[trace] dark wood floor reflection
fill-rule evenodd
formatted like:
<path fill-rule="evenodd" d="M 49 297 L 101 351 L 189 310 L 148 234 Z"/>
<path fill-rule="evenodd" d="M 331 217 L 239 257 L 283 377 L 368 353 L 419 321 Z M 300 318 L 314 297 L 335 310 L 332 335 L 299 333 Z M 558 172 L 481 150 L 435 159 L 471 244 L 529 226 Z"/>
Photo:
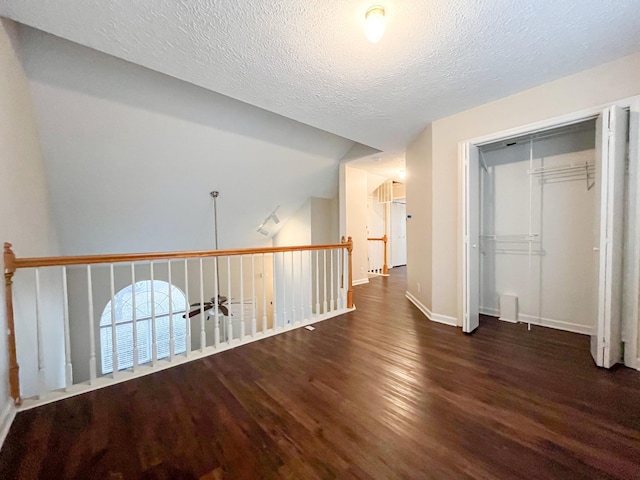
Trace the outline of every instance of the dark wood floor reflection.
<path fill-rule="evenodd" d="M 588 337 L 540 328 L 527 332 L 525 325 L 513 325 L 486 318 L 471 337 L 454 328 L 429 322 L 405 298 L 405 269 L 394 269 L 390 278 L 378 278 L 356 289 L 357 312 L 318 324 L 316 331 L 298 330 L 156 374 L 18 414 L 0 455 L 0 479 L 247 479 L 280 478 L 313 479 L 345 478 L 410 479 L 507 478 L 530 479 L 640 478 L 640 373 L 622 367 L 609 372 L 595 368 L 590 358 Z"/>

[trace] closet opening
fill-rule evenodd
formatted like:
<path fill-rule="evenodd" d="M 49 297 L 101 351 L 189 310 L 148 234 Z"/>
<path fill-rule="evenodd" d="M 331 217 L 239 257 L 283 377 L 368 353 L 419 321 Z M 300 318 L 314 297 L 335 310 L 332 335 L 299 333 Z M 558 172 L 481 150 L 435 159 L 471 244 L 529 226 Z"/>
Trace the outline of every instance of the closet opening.
<path fill-rule="evenodd" d="M 479 326 L 479 314 L 494 316 L 504 321 L 563 330 L 591 336 L 591 352 L 596 365 L 608 368 L 621 361 L 627 362 L 627 352 L 633 350 L 632 367 L 637 354 L 639 262 L 638 241 L 638 216 L 640 201 L 638 182 L 640 165 L 638 115 L 639 100 L 634 99 L 630 131 L 630 110 L 615 105 L 575 120 L 497 139 L 460 143 L 463 172 L 463 331 L 471 333 Z"/>
<path fill-rule="evenodd" d="M 596 156 L 595 149 L 596 123 L 594 119 L 578 124 L 509 139 L 479 147 L 480 165 L 480 297 L 479 312 L 511 322 L 521 322 L 591 335 L 596 325 L 597 257 L 593 250 L 597 208 Z"/>

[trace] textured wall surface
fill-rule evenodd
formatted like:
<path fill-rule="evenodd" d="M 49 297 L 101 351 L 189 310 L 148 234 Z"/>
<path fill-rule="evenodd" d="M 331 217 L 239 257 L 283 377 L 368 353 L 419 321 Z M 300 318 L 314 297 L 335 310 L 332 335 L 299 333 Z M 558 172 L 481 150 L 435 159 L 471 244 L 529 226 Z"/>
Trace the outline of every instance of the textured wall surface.
<path fill-rule="evenodd" d="M 369 43 L 363 33 L 364 13 L 372 2 L 335 0 L 291 0 L 286 2 L 221 0 L 112 0 L 0 0 L 0 14 L 37 28 L 359 142 L 385 150 L 402 147 L 430 121 L 632 53 L 640 47 L 640 19 L 637 0 L 559 2 L 555 0 L 429 0 L 382 1 L 387 11 L 387 32 L 378 45 Z"/>

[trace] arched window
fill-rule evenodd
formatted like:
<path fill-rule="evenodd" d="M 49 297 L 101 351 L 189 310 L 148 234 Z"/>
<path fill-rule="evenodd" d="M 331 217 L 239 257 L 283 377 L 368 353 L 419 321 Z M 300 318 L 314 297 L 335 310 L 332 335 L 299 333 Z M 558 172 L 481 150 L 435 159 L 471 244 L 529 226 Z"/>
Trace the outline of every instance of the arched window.
<path fill-rule="evenodd" d="M 118 371 L 133 367 L 133 327 L 134 315 L 133 306 L 135 297 L 135 317 L 137 329 L 138 363 L 143 364 L 152 361 L 152 330 L 151 317 L 155 314 L 157 354 L 158 359 L 169 357 L 170 351 L 170 314 L 169 301 L 170 297 L 174 327 L 175 354 L 185 353 L 186 349 L 186 320 L 182 317 L 187 307 L 186 297 L 180 289 L 166 282 L 144 280 L 128 286 L 116 293 L 113 300 L 108 302 L 101 316 L 100 327 L 102 374 L 113 372 L 112 353 L 112 307 L 115 314 L 118 361 Z M 153 286 L 153 302 L 152 299 L 152 284 Z"/>

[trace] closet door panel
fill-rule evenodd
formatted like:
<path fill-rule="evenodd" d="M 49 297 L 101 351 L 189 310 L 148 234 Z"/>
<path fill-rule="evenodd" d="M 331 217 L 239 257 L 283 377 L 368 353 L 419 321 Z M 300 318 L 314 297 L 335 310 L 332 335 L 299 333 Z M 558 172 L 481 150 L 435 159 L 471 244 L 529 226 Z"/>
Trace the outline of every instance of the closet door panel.
<path fill-rule="evenodd" d="M 621 328 L 622 280 L 624 189 L 626 146 L 628 135 L 628 113 L 619 107 L 613 106 L 605 110 L 598 121 L 596 150 L 599 157 L 596 181 L 599 185 L 599 240 L 596 247 L 599 255 L 598 270 L 598 301 L 597 334 L 591 338 L 591 353 L 597 365 L 609 368 L 619 362 L 622 356 Z"/>
<path fill-rule="evenodd" d="M 463 332 L 472 333 L 479 325 L 480 275 L 480 182 L 479 151 L 477 147 L 469 144 L 463 144 L 465 161 L 464 174 L 465 192 L 468 192 L 465 198 L 465 243 L 464 247 L 465 251 L 464 278 L 464 307 Z"/>

